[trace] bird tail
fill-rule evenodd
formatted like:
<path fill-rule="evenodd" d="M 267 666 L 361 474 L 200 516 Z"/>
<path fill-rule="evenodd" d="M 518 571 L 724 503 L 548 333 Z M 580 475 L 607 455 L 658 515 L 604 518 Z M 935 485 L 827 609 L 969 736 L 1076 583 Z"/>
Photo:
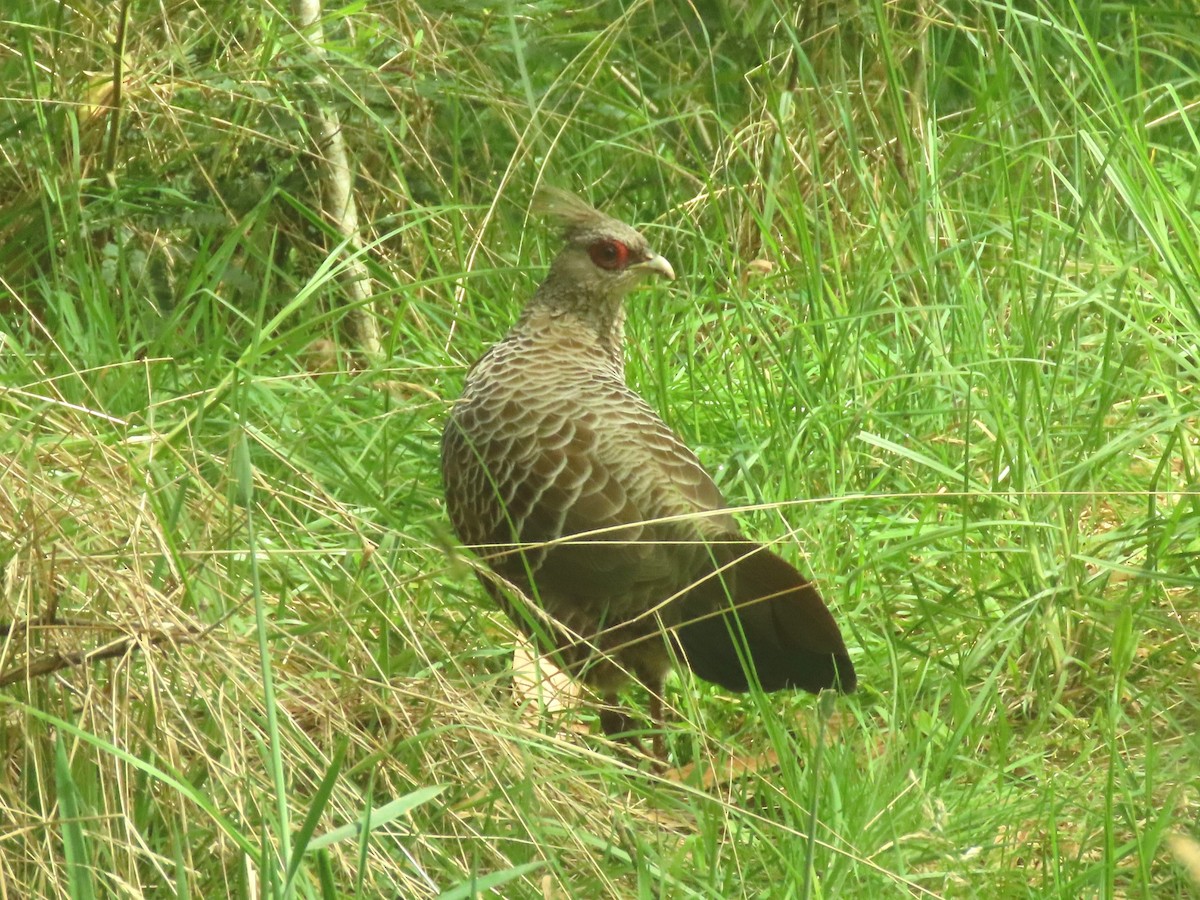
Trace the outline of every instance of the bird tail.
<path fill-rule="evenodd" d="M 846 694 L 855 690 L 857 677 L 838 627 L 817 590 L 793 566 L 765 547 L 735 535 L 710 545 L 717 571 L 693 587 L 680 601 L 683 624 L 674 629 L 675 642 L 686 663 L 697 676 L 733 691 L 746 692 L 755 681 L 766 692 L 795 687 L 815 693 L 830 687 Z"/>

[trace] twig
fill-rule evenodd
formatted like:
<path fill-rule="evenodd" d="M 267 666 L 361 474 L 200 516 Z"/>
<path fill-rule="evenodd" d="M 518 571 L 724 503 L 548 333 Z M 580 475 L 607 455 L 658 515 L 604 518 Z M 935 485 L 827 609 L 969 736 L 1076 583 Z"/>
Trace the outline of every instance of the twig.
<path fill-rule="evenodd" d="M 129 652 L 143 646 L 152 646 L 163 643 L 185 643 L 193 640 L 205 633 L 208 629 L 184 628 L 125 637 L 95 649 L 70 653 L 55 653 L 47 655 L 0 673 L 0 688 L 77 666 L 124 655 Z"/>
<path fill-rule="evenodd" d="M 337 113 L 319 101 L 320 91 L 329 84 L 322 73 L 326 60 L 319 0 L 294 0 L 293 5 L 299 31 L 305 37 L 314 72 L 305 106 L 310 128 L 318 147 L 318 160 L 325 170 L 325 177 L 321 178 L 323 211 L 344 241 L 347 255 L 343 280 L 349 303 L 346 313 L 347 331 L 355 346 L 371 361 L 377 361 L 383 356 L 377 321 L 370 299 L 372 292 L 370 275 L 361 259 L 362 250 L 356 206 L 352 191 L 353 181 L 344 139 Z"/>
<path fill-rule="evenodd" d="M 205 627 L 189 626 L 171 629 L 152 629 L 119 639 L 98 648 L 67 653 L 52 653 L 0 673 L 0 688 L 25 680 L 96 661 L 116 657 L 142 646 L 154 646 L 164 643 L 191 643 L 201 639 L 224 625 L 230 618 L 239 613 L 247 606 L 251 598 L 244 598 L 229 609 L 215 621 Z M 47 624 L 42 616 L 30 622 L 0 623 L 0 636 Z M 53 624 L 57 627 L 117 628 L 114 624 L 73 619 L 57 619 Z"/>
<path fill-rule="evenodd" d="M 130 4 L 129 0 L 123 0 L 118 14 L 117 31 L 113 47 L 113 69 L 111 89 L 108 102 L 111 109 L 107 144 L 105 158 L 105 173 L 110 185 L 115 185 L 115 172 L 117 160 L 122 106 L 122 87 L 124 76 L 124 59 Z"/>

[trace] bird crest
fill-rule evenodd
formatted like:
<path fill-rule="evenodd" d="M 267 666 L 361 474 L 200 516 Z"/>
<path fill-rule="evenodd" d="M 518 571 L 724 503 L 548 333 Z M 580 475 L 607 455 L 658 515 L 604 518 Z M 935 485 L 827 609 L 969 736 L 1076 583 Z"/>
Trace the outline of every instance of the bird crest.
<path fill-rule="evenodd" d="M 531 211 L 534 215 L 551 220 L 561 228 L 563 238 L 568 241 L 582 233 L 602 230 L 606 226 L 616 226 L 625 230 L 628 226 L 602 213 L 578 196 L 560 188 L 545 186 L 538 190 L 533 199 Z"/>

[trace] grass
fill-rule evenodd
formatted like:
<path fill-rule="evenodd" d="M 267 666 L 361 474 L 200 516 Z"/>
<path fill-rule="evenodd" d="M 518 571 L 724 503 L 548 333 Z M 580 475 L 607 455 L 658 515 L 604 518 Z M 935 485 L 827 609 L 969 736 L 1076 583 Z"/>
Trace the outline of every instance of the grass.
<path fill-rule="evenodd" d="M 0 173 L 0 897 L 176 896 L 669 897 L 1194 897 L 1185 851 L 1197 834 L 1198 794 L 1200 235 L 1195 107 L 1200 100 L 1200 48 L 1189 3 L 1079 5 L 1063 0 L 1013 4 L 567 3 L 545 0 L 484 10 L 447 2 L 350 7 L 329 18 L 329 90 L 352 154 L 387 359 L 365 364 L 339 343 L 341 251 L 321 218 L 301 107 L 310 70 L 286 15 L 269 7 L 130 5 L 119 128 L 110 127 L 114 21 L 110 6 L 27 4 L 5 12 Z M 482 598 L 441 510 L 437 434 L 469 362 L 506 328 L 556 248 L 554 237 L 524 214 L 539 179 L 577 189 L 643 229 L 683 277 L 630 299 L 628 377 L 699 453 L 749 530 L 814 572 L 846 633 L 863 686 L 824 718 L 809 696 L 731 696 L 687 678 L 671 683 L 670 771 L 656 776 L 606 745 L 587 709 L 548 719 L 518 713 L 507 698 L 513 630 Z"/>

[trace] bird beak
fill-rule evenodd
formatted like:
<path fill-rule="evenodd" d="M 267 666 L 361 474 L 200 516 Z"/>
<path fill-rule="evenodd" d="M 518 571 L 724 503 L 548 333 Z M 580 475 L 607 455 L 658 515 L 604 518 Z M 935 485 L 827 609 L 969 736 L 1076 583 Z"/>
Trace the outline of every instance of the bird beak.
<path fill-rule="evenodd" d="M 648 274 L 652 273 L 660 275 L 669 281 L 675 280 L 675 274 L 671 265 L 664 257 L 656 254 L 651 254 L 646 260 L 636 263 L 634 267 Z"/>

